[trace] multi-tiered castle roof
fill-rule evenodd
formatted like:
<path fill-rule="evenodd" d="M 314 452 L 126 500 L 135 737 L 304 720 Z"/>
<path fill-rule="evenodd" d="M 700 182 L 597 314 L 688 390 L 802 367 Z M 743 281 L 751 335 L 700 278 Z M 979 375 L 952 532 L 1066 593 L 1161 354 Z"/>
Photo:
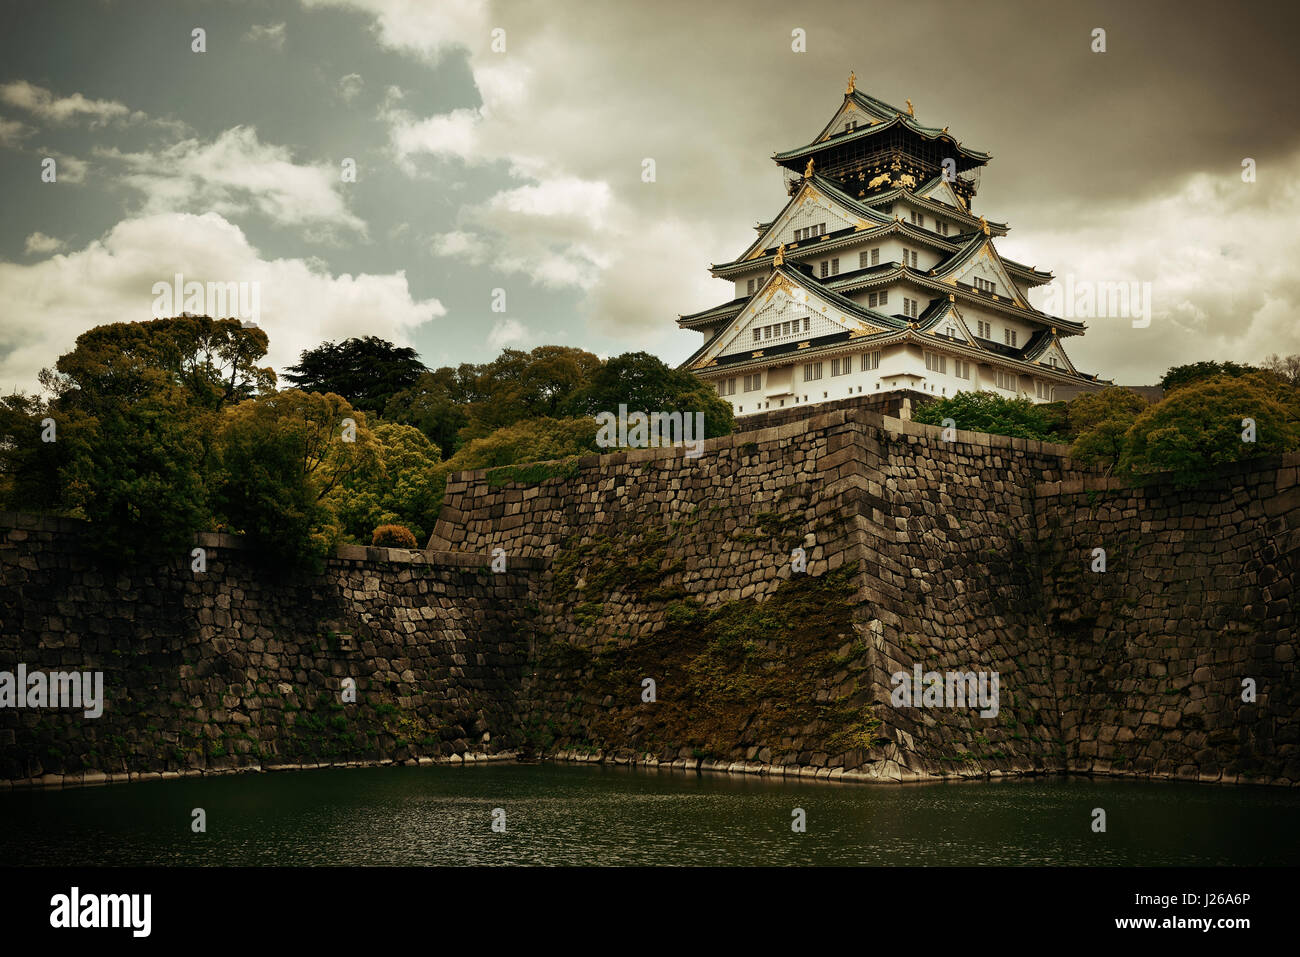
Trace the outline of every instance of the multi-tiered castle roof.
<path fill-rule="evenodd" d="M 999 256 L 993 244 L 1009 227 L 974 214 L 971 205 L 990 154 L 964 146 L 946 129 L 919 124 L 909 99 L 905 111 L 856 90 L 852 74 L 841 106 L 813 142 L 772 156 L 785 171 L 789 202 L 771 222 L 756 224 L 757 239 L 734 260 L 711 267 L 713 276 L 735 282 L 735 299 L 678 319 L 679 326 L 704 333 L 705 344 L 683 364 L 714 385 L 740 415 L 904 388 L 943 396 L 977 389 L 1051 402 L 1058 385 L 1097 387 L 1097 378 L 1075 370 L 1060 340 L 1085 332 L 1084 324 L 1050 316 L 1030 306 L 1024 290 L 1053 281 L 1052 274 Z"/>

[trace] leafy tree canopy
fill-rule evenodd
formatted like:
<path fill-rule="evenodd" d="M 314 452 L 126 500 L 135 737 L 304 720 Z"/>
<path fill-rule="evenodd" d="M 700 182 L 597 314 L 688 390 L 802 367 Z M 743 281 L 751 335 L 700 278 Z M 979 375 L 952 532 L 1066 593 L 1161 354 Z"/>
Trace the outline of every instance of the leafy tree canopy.
<path fill-rule="evenodd" d="M 447 472 L 552 460 L 598 452 L 595 440 L 599 425 L 588 416 L 561 419 L 542 418 L 522 421 L 495 431 L 488 436 L 471 441 L 445 463 Z"/>
<path fill-rule="evenodd" d="M 913 420 L 925 424 L 942 425 L 944 419 L 954 420 L 956 429 L 1044 441 L 1059 441 L 1059 437 L 1052 430 L 1047 413 L 1027 398 L 1006 398 L 993 393 L 981 392 L 959 392 L 953 396 L 933 400 L 914 413 Z"/>
<path fill-rule="evenodd" d="M 1135 420 L 1149 405 L 1145 398 L 1130 390 L 1121 388 L 1109 388 L 1096 392 L 1082 393 L 1070 402 L 1068 409 L 1069 422 L 1076 435 L 1071 451 L 1071 456 L 1087 464 L 1105 465 L 1109 471 L 1118 465 L 1126 447 L 1126 435 Z"/>
<path fill-rule="evenodd" d="M 1254 367 L 1229 361 L 1220 362 L 1211 360 L 1206 360 L 1170 368 L 1159 381 L 1166 393 L 1182 387 L 1222 376 L 1237 377 L 1256 371 Z"/>
<path fill-rule="evenodd" d="M 269 348 L 266 333 L 255 327 L 243 327 L 239 320 L 188 316 L 100 325 L 78 336 L 74 349 L 58 359 L 54 370 L 41 370 L 41 383 L 54 395 L 60 408 L 78 407 L 94 415 L 109 401 L 132 401 L 174 385 L 182 390 L 186 401 L 197 408 L 215 410 L 275 387 L 274 371 L 256 365 Z"/>
<path fill-rule="evenodd" d="M 372 428 L 379 454 L 376 470 L 344 478 L 326 498 L 348 538 L 363 543 L 371 542 L 377 526 L 400 525 L 411 531 L 419 542 L 425 541 L 432 529 L 444 482 L 438 448 L 415 426 L 381 422 Z"/>
<path fill-rule="evenodd" d="M 337 395 L 288 390 L 245 401 L 224 414 L 216 443 L 222 476 L 215 508 L 231 531 L 244 533 L 267 559 L 318 568 L 329 549 L 343 534 L 330 502 L 330 495 L 347 481 L 363 482 L 374 475 L 380 464 L 380 446 L 362 414 Z M 349 442 L 348 419 L 355 429 Z"/>
<path fill-rule="evenodd" d="M 1170 472 L 1178 484 L 1191 484 L 1203 478 L 1216 465 L 1300 449 L 1300 413 L 1294 388 L 1288 396 L 1274 377 L 1258 374 L 1237 376 L 1228 374 L 1182 386 L 1139 415 L 1128 431 L 1121 468 L 1137 473 Z M 1254 420 L 1254 441 L 1243 440 L 1247 427 L 1244 418 Z"/>
<path fill-rule="evenodd" d="M 703 412 L 705 416 L 705 437 L 713 437 L 730 434 L 733 428 L 732 406 L 716 394 L 715 390 L 688 370 L 673 369 L 654 356 L 644 352 L 632 352 L 611 358 L 593 375 L 590 384 L 577 391 L 568 404 L 569 415 L 596 415 L 602 412 L 617 413 L 621 404 L 630 412 Z"/>
<path fill-rule="evenodd" d="M 350 338 L 339 343 L 325 342 L 313 349 L 302 351 L 297 365 L 288 367 L 284 377 L 303 391 L 338 395 L 344 398 L 355 408 L 382 414 L 386 404 L 394 394 L 413 385 L 427 370 L 412 347 L 399 347 L 374 335 L 360 338 Z"/>

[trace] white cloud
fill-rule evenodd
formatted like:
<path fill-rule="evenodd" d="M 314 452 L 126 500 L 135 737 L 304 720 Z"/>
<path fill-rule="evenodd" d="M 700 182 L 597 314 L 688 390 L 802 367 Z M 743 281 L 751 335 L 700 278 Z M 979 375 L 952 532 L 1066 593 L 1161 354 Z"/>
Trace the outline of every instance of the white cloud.
<path fill-rule="evenodd" d="M 521 345 L 531 338 L 529 332 L 522 323 L 512 318 L 498 320 L 494 325 L 487 336 L 487 343 L 495 350 Z"/>
<path fill-rule="evenodd" d="M 18 80 L 0 86 L 0 101 L 24 110 L 43 120 L 58 124 L 67 123 L 82 117 L 89 117 L 92 126 L 99 126 L 114 120 L 131 121 L 143 120 L 146 115 L 138 111 L 133 112 L 125 105 L 117 101 L 89 99 L 80 93 L 75 93 L 70 96 L 60 97 L 49 90 L 35 85 L 27 81 Z"/>
<path fill-rule="evenodd" d="M 472 264 L 480 264 L 486 261 L 488 250 L 487 244 L 475 235 L 461 231 L 454 231 L 438 235 L 433 238 L 431 245 L 432 250 L 435 255 L 460 258 Z"/>
<path fill-rule="evenodd" d="M 1049 267 L 1063 285 L 1068 277 L 1075 283 L 1130 282 L 1151 283 L 1152 314 L 1149 328 L 1134 328 L 1129 318 L 1085 318 L 1089 330 L 1080 338 L 1066 339 L 1065 347 L 1078 367 L 1124 384 L 1150 384 L 1171 366 L 1210 358 L 1256 363 L 1271 353 L 1300 353 L 1300 282 L 1292 265 L 1300 256 L 1300 240 L 1291 225 L 1300 209 L 1300 157 L 1280 165 L 1269 185 L 1242 183 L 1239 176 L 1198 174 L 1172 184 L 1162 195 L 1119 208 L 1076 209 L 1054 217 L 1063 226 L 1054 230 L 1039 228 L 1021 238 L 1000 240 L 999 250 L 1012 258 Z M 1044 289 L 1030 291 L 1031 302 L 1043 305 Z"/>
<path fill-rule="evenodd" d="M 260 142 L 255 128 L 241 126 L 230 129 L 208 144 L 192 138 L 177 143 L 157 153 L 125 153 L 111 149 L 100 149 L 98 155 L 122 163 L 127 170 L 120 180 L 144 194 L 144 212 L 199 209 L 212 209 L 227 216 L 255 209 L 284 226 L 338 227 L 365 235 L 366 225 L 347 208 L 342 195 L 339 168 L 326 164 L 296 165 L 288 148 Z"/>
<path fill-rule="evenodd" d="M 351 103 L 362 91 L 364 84 L 362 76 L 357 73 L 350 73 L 340 78 L 338 85 L 338 93 L 343 102 Z"/>
<path fill-rule="evenodd" d="M 379 42 L 384 46 L 410 53 L 435 61 L 448 51 L 472 42 L 488 43 L 487 3 L 481 0 L 332 0 L 302 0 L 306 7 L 343 7 L 363 11 L 373 17 L 373 29 Z"/>
<path fill-rule="evenodd" d="M 84 183 L 88 169 L 88 164 L 84 161 L 61 152 L 42 148 L 39 152 L 42 158 L 53 158 L 55 162 L 54 173 L 56 178 L 54 183 L 75 184 Z"/>
<path fill-rule="evenodd" d="M 409 175 L 416 175 L 418 168 L 411 158 L 423 154 L 472 161 L 478 159 L 479 149 L 477 130 L 480 120 L 479 110 L 461 109 L 419 120 L 408 111 L 388 105 L 380 114 L 389 124 L 390 147 L 396 162 Z M 396 98 L 390 90 L 389 103 Z"/>
<path fill-rule="evenodd" d="M 318 261 L 298 259 L 264 259 L 239 228 L 217 214 L 165 213 L 124 221 L 85 248 L 27 265 L 0 262 L 0 383 L 33 390 L 37 372 L 73 346 L 77 335 L 99 324 L 150 319 L 154 282 L 172 282 L 175 273 L 199 282 L 257 282 L 260 294 L 261 324 L 272 342 L 268 360 L 278 371 L 295 362 L 302 349 L 365 332 L 406 345 L 418 328 L 446 313 L 438 299 L 414 300 L 404 272 L 379 275 L 333 275 Z"/>
<path fill-rule="evenodd" d="M 23 140 L 35 131 L 18 120 L 10 120 L 0 117 L 0 148 L 16 149 L 20 147 Z"/>
<path fill-rule="evenodd" d="M 43 255 L 59 251 L 65 246 L 64 241 L 48 236 L 39 231 L 31 234 L 25 240 L 25 251 L 28 255 L 35 254 Z"/>
<path fill-rule="evenodd" d="M 277 51 L 282 50 L 284 46 L 286 27 L 285 21 L 276 24 L 258 25 L 253 25 L 243 38 L 247 42 L 264 44 Z"/>
<path fill-rule="evenodd" d="M 609 241 L 616 236 L 609 221 L 611 194 L 607 183 L 562 176 L 500 192 L 481 204 L 461 209 L 460 220 L 470 231 L 460 230 L 437 237 L 433 245 L 434 254 L 458 257 L 477 265 L 488 261 L 501 272 L 525 275 L 545 287 L 589 289 L 596 284 L 611 258 Z"/>

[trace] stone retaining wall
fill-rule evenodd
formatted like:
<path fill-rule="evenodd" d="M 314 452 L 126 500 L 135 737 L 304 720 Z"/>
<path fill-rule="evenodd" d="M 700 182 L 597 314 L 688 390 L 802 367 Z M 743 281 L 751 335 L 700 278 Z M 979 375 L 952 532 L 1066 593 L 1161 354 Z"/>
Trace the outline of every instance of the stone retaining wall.
<path fill-rule="evenodd" d="M 0 710 L 0 778 L 12 781 L 230 770 L 270 765 L 400 761 L 512 750 L 518 741 L 515 701 L 529 647 L 528 594 L 536 564 L 521 560 L 511 576 L 493 576 L 475 556 L 378 548 L 341 548 L 318 580 L 285 580 L 262 568 L 231 535 L 202 535 L 207 571 L 192 572 L 189 555 L 165 567 L 119 566 L 84 549 L 77 522 L 0 513 L 0 669 L 103 671 L 104 714 L 89 720 L 79 710 Z M 342 702 L 344 678 L 356 680 L 356 704 Z"/>
<path fill-rule="evenodd" d="M 1061 446 L 962 432 L 947 442 L 939 429 L 854 408 L 708 441 L 697 460 L 676 449 L 637 450 L 540 468 L 528 485 L 483 470 L 452 475 L 428 551 L 344 549 L 316 582 L 274 582 L 228 539 L 213 537 L 206 576 L 187 568 L 102 570 L 80 554 L 75 524 L 1 515 L 0 666 L 103 668 L 121 692 L 99 723 L 46 712 L 0 712 L 0 778 L 124 770 L 140 773 L 292 763 L 451 759 L 453 755 L 508 753 L 855 779 L 900 780 L 1064 771 L 1291 784 L 1298 782 L 1292 594 L 1300 532 L 1295 458 L 1228 471 L 1193 490 L 1124 488 L 1074 466 Z M 921 670 L 998 674 L 998 714 L 983 718 L 975 707 L 894 707 L 892 674 Z M 338 704 L 338 682 L 357 676 L 358 705 Z M 1093 547 L 1107 548 L 1107 572 L 1089 571 Z M 1255 679 L 1258 701 L 1241 701 L 1241 678 Z"/>

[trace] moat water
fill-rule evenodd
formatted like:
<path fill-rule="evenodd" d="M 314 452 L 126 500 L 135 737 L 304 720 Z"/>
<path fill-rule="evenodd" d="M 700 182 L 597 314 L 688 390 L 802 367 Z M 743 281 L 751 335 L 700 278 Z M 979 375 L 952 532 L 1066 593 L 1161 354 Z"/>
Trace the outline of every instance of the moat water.
<path fill-rule="evenodd" d="M 1291 865 L 1300 860 L 1300 792 L 1279 789 L 1061 778 L 917 785 L 835 784 L 593 766 L 503 764 L 465 767 L 393 767 L 218 776 L 79 789 L 0 793 L 0 859 L 8 864 L 71 865 Z M 193 809 L 206 812 L 206 834 L 191 831 Z M 1106 811 L 1106 833 L 1092 831 L 1095 807 Z M 796 807 L 806 814 L 806 832 L 792 831 Z M 495 809 L 504 811 L 504 832 L 492 830 Z"/>

